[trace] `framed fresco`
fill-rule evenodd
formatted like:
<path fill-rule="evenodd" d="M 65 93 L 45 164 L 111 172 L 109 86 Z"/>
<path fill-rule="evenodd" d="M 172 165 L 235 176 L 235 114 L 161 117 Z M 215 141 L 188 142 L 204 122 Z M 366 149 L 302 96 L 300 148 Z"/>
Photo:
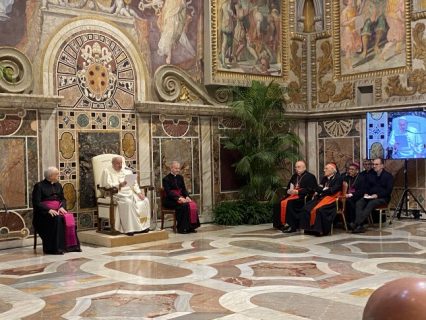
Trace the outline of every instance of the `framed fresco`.
<path fill-rule="evenodd" d="M 333 3 L 333 40 L 335 45 L 333 54 L 335 74 L 338 79 L 349 80 L 366 77 L 382 76 L 397 73 L 406 72 L 411 66 L 411 35 L 410 24 L 411 20 L 410 7 L 410 0 L 340 0 Z"/>
<path fill-rule="evenodd" d="M 269 81 L 273 80 L 283 82 L 287 74 L 286 51 L 286 43 L 288 39 L 288 16 L 285 0 L 209 0 L 205 6 L 205 84 L 224 84 L 243 85 L 252 80 Z"/>

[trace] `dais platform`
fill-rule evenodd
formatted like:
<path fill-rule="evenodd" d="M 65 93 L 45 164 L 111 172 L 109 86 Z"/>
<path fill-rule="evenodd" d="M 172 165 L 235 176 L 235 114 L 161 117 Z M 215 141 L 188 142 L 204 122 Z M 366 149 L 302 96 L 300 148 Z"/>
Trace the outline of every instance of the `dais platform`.
<path fill-rule="evenodd" d="M 81 243 L 83 243 L 106 247 L 114 247 L 132 245 L 140 243 L 150 242 L 155 241 L 168 239 L 168 232 L 164 230 L 159 230 L 151 231 L 147 233 L 141 233 L 132 235 L 134 236 L 129 236 L 125 234 L 114 235 L 110 235 L 102 233 L 96 232 L 96 230 L 91 230 L 85 231 L 78 232 L 78 236 Z"/>

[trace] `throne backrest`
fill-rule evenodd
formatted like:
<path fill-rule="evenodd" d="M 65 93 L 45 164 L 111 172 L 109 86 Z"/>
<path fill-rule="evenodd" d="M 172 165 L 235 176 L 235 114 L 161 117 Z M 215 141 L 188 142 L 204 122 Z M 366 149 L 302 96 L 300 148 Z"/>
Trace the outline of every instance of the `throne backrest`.
<path fill-rule="evenodd" d="M 104 169 L 110 167 L 111 165 L 112 160 L 115 156 L 116 157 L 121 155 L 113 154 L 102 154 L 96 156 L 92 158 L 92 163 L 94 178 L 95 190 L 96 194 L 96 198 L 102 197 L 104 196 L 102 191 L 97 189 L 97 185 L 101 185 L 102 173 Z M 123 166 L 125 165 L 124 158 L 123 159 Z"/>

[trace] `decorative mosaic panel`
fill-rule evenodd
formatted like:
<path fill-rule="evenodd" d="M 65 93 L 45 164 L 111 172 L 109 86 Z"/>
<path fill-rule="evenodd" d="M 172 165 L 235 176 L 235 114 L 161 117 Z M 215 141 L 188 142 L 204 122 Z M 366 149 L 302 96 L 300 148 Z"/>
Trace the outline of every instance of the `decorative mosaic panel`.
<path fill-rule="evenodd" d="M 340 171 L 341 172 L 345 172 L 347 166 L 352 162 L 360 162 L 361 157 L 360 152 L 361 133 L 360 130 L 360 120 L 356 119 L 345 119 L 343 120 L 333 120 L 318 122 L 318 150 L 319 154 L 318 163 L 318 176 L 322 178 L 324 165 L 329 162 L 335 162 Z"/>
<path fill-rule="evenodd" d="M 118 41 L 110 36 L 100 32 L 85 32 L 76 35 L 64 44 L 59 52 L 56 67 L 56 82 L 57 94 L 65 97 L 60 106 L 62 107 L 88 109 L 117 110 L 128 110 L 133 109 L 136 90 L 136 78 L 133 63 L 125 50 Z M 82 114 L 78 123 L 84 126 L 88 121 Z M 99 115 L 101 122 L 103 115 Z"/>
<path fill-rule="evenodd" d="M 78 228 L 83 229 L 94 228 L 97 220 L 95 216 L 96 204 L 91 158 L 97 155 L 107 153 L 122 154 L 126 160 L 126 165 L 133 168 L 137 168 L 136 115 L 132 113 L 86 110 L 66 109 L 62 108 L 58 112 L 58 141 L 60 176 L 64 189 L 68 209 L 77 212 Z"/>
<path fill-rule="evenodd" d="M 152 127 L 153 161 L 154 166 L 155 184 L 157 188 L 161 186 L 161 179 L 170 172 L 169 166 L 171 162 L 175 160 L 181 162 L 181 173 L 184 177 L 186 186 L 189 192 L 196 195 L 200 194 L 201 183 L 200 168 L 200 149 L 199 126 L 199 118 L 189 116 L 185 117 L 179 116 L 157 115 L 152 115 Z"/>

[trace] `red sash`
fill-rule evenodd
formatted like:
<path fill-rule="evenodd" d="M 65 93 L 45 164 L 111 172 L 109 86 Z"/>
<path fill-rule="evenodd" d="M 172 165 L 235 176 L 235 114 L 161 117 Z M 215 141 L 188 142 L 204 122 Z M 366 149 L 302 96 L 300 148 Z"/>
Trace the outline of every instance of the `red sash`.
<path fill-rule="evenodd" d="M 317 211 L 317 210 L 323 206 L 331 204 L 336 201 L 336 199 L 340 196 L 341 192 L 338 192 L 333 195 L 329 196 L 326 196 L 322 199 L 320 201 L 311 211 L 310 218 L 310 224 L 311 226 L 314 225 L 316 219 Z"/>
<path fill-rule="evenodd" d="M 286 213 L 287 205 L 288 201 L 294 200 L 299 198 L 299 196 L 298 194 L 294 194 L 290 196 L 281 201 L 281 221 L 282 225 L 285 225 L 286 221 Z"/>
<path fill-rule="evenodd" d="M 187 203 L 189 208 L 190 222 L 192 224 L 197 224 L 198 220 L 198 209 L 196 204 L 194 201 L 190 201 L 192 202 Z M 170 192 L 177 196 L 182 196 L 181 190 L 179 189 L 174 189 Z"/>
<path fill-rule="evenodd" d="M 67 247 L 76 246 L 77 244 L 77 240 L 75 232 L 75 221 L 73 213 L 69 212 L 63 215 L 62 215 L 64 219 L 65 223 L 65 243 Z M 48 200 L 41 202 L 49 209 L 57 210 L 61 207 L 61 202 L 57 200 Z"/>

